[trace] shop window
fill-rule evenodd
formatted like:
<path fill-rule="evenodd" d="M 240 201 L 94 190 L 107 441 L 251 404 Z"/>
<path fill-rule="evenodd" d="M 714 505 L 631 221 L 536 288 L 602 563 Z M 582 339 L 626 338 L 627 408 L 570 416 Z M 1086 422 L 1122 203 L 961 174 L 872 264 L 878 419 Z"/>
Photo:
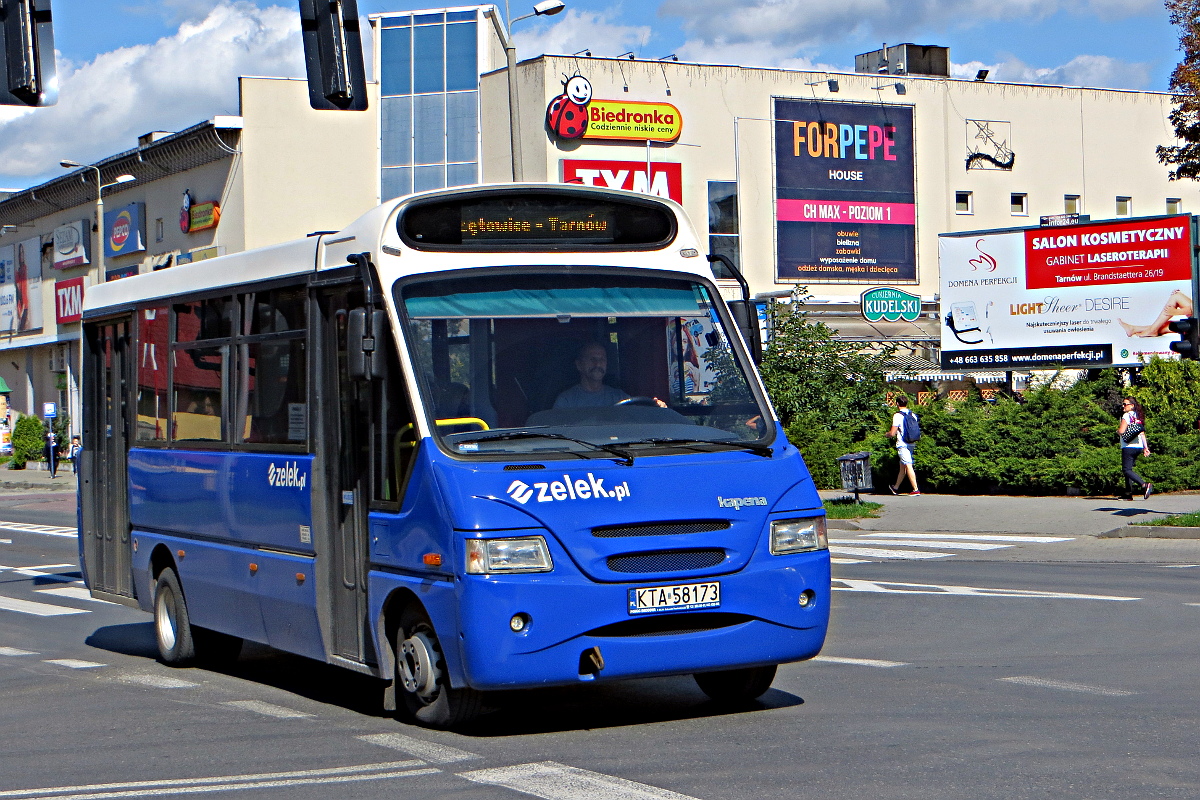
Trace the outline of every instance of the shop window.
<path fill-rule="evenodd" d="M 955 214 L 974 214 L 973 203 L 973 193 L 969 191 L 959 191 L 955 193 Z"/>
<path fill-rule="evenodd" d="M 1010 193 L 1010 213 L 1014 216 L 1028 216 L 1028 201 L 1027 194 L 1023 193 Z"/>
<path fill-rule="evenodd" d="M 709 249 L 712 254 L 726 255 L 740 269 L 740 250 L 737 185 L 734 181 L 709 181 L 708 186 L 708 213 Z"/>
<path fill-rule="evenodd" d="M 1121 217 L 1127 217 L 1132 216 L 1132 198 L 1127 196 L 1116 196 L 1116 216 Z"/>
<path fill-rule="evenodd" d="M 1081 204 L 1079 195 L 1064 195 L 1064 213 L 1069 214 L 1076 214 L 1080 213 Z"/>

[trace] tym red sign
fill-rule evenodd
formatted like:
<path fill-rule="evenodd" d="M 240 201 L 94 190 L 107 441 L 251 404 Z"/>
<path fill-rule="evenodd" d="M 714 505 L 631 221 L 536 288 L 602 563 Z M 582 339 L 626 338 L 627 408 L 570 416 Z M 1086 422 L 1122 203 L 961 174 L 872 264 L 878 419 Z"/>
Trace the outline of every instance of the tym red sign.
<path fill-rule="evenodd" d="M 1025 231 L 1026 289 L 1037 289 L 1079 286 L 1191 280 L 1191 241 L 1190 216 L 1184 216 L 1092 224 Z"/>
<path fill-rule="evenodd" d="M 584 160 L 562 159 L 562 179 L 564 183 L 579 183 L 584 185 L 627 190 L 663 197 L 682 203 L 682 172 L 680 163 L 654 162 L 650 164 L 650 177 L 648 181 L 646 162 L 628 161 Z"/>
<path fill-rule="evenodd" d="M 77 277 L 71 279 L 56 281 L 55 290 L 56 323 L 60 324 L 80 321 L 82 314 L 82 305 L 84 289 L 84 277 Z"/>

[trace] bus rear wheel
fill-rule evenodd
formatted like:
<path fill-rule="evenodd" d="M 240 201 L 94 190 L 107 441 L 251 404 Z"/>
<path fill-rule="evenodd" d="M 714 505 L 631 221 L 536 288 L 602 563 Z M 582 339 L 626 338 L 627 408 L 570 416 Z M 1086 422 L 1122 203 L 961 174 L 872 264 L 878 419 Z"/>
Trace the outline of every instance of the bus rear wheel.
<path fill-rule="evenodd" d="M 187 666 L 195 660 L 195 645 L 186 603 L 177 574 L 173 568 L 168 567 L 162 570 L 156 582 L 154 598 L 154 624 L 158 649 L 162 662 L 171 666 Z"/>
<path fill-rule="evenodd" d="M 444 729 L 467 723 L 478 715 L 482 709 L 482 694 L 469 688 L 454 689 L 450 685 L 442 649 L 432 623 L 422 610 L 410 607 L 403 612 L 395 644 L 395 681 L 398 698 L 397 708 L 405 718 L 427 727 Z"/>
<path fill-rule="evenodd" d="M 700 689 L 714 701 L 725 704 L 745 703 L 757 699 L 769 689 L 777 671 L 776 665 L 765 666 L 712 672 L 696 673 L 693 676 Z"/>

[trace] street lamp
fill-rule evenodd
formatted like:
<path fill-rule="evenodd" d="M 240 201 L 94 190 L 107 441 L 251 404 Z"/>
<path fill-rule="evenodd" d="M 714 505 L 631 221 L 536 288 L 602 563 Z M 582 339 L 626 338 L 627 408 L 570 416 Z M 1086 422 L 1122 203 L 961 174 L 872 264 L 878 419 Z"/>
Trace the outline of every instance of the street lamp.
<path fill-rule="evenodd" d="M 99 280 L 103 281 L 105 277 L 105 267 L 103 233 L 103 190 L 117 185 L 135 181 L 136 177 L 130 174 L 119 175 L 112 183 L 103 184 L 99 167 L 95 165 L 82 164 L 71 160 L 62 160 L 59 165 L 67 169 L 87 168 L 95 170 L 97 183 L 96 206 L 96 217 L 94 243 Z"/>
<path fill-rule="evenodd" d="M 523 181 L 523 159 L 521 155 L 517 90 L 515 70 L 516 66 L 516 49 L 511 38 L 512 25 L 517 22 L 537 16 L 552 16 L 564 10 L 566 6 L 564 0 L 543 0 L 533 5 L 533 12 L 513 19 L 509 11 L 508 0 L 505 0 L 505 16 L 508 21 L 506 27 L 502 27 L 495 9 L 490 16 L 501 40 L 506 54 L 510 125 L 510 144 L 513 180 L 516 182 Z"/>

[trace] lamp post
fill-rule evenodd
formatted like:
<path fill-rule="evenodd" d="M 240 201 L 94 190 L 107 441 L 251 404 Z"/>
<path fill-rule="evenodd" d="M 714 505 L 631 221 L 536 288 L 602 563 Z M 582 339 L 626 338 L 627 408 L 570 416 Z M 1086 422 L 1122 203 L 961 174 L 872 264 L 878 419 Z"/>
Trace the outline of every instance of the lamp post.
<path fill-rule="evenodd" d="M 510 131 L 510 146 L 513 182 L 523 181 L 523 158 L 521 154 L 518 105 L 518 97 L 515 71 L 516 65 L 516 49 L 511 38 L 512 25 L 517 22 L 537 16 L 553 16 L 566 8 L 564 0 L 544 0 L 535 4 L 532 13 L 512 19 L 509 11 L 508 0 L 505 0 L 505 9 L 506 25 L 502 27 L 496 9 L 492 12 L 491 17 L 497 32 L 502 41 L 506 56 L 509 103 Z"/>
<path fill-rule="evenodd" d="M 103 202 L 103 189 L 137 180 L 135 176 L 128 174 L 119 175 L 112 183 L 103 184 L 99 167 L 95 165 L 82 164 L 71 160 L 62 160 L 59 165 L 67 169 L 87 168 L 94 170 L 96 174 L 97 189 L 96 198 L 96 221 L 94 229 L 94 249 L 98 271 L 98 280 L 103 281 L 105 277 L 105 268 L 103 222 L 104 207 Z"/>

